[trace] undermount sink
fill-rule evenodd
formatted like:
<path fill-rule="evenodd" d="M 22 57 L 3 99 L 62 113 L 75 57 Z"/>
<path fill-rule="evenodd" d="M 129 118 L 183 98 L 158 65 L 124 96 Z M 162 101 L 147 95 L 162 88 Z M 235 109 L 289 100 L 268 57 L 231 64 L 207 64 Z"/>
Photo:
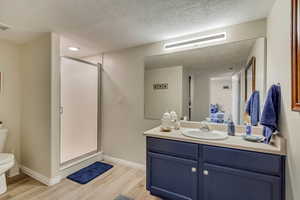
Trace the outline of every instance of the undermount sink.
<path fill-rule="evenodd" d="M 228 136 L 226 132 L 218 131 L 215 130 L 205 131 L 198 129 L 185 129 L 187 130 L 182 130 L 182 134 L 185 136 L 195 138 L 209 140 L 222 140 L 227 138 Z"/>

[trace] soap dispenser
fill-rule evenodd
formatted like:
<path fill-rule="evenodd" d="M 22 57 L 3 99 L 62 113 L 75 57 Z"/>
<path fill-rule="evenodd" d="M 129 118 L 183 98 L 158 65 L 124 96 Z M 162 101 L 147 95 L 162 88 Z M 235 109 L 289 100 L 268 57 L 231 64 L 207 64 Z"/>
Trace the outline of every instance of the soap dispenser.
<path fill-rule="evenodd" d="M 228 134 L 228 135 L 233 136 L 235 136 L 235 125 L 232 119 L 231 113 L 228 118 L 227 126 Z"/>
<path fill-rule="evenodd" d="M 172 126 L 171 121 L 171 116 L 169 112 L 165 112 L 162 117 L 161 122 L 161 131 L 167 132 L 171 131 L 171 124 Z"/>

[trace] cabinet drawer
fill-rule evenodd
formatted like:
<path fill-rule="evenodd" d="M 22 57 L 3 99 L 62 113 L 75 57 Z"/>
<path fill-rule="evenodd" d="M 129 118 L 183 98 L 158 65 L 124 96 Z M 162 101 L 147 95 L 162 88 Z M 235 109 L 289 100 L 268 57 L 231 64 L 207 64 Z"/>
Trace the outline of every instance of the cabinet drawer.
<path fill-rule="evenodd" d="M 183 158 L 195 160 L 198 160 L 198 145 L 196 144 L 178 141 L 169 140 L 165 139 L 161 139 L 157 138 L 147 137 L 147 145 L 148 151 L 158 153 L 164 154 L 171 155 Z"/>
<path fill-rule="evenodd" d="M 254 152 L 225 148 L 209 146 L 203 146 L 203 156 L 204 162 L 209 163 L 220 165 L 227 166 L 240 169 L 245 169 L 251 171 L 259 172 L 268 174 L 277 175 L 281 175 L 282 165 L 282 157 L 280 156 L 268 154 Z"/>

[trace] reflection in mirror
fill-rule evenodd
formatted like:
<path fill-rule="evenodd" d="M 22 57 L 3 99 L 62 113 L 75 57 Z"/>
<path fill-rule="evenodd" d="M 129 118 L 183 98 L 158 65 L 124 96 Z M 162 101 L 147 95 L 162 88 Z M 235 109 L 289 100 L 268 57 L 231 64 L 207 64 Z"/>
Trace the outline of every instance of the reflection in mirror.
<path fill-rule="evenodd" d="M 256 57 L 253 56 L 250 60 L 246 67 L 245 72 L 245 100 L 246 102 L 251 95 L 254 90 L 255 92 L 255 86 L 256 82 L 255 80 L 256 62 Z"/>
<path fill-rule="evenodd" d="M 246 100 L 254 89 L 260 91 L 260 98 L 264 98 L 265 84 L 265 53 L 266 45 L 265 38 L 258 38 L 248 40 L 196 49 L 146 57 L 145 62 L 145 119 L 161 119 L 163 112 L 174 110 L 182 119 L 185 115 L 189 121 L 208 121 L 216 123 L 225 123 L 229 116 L 232 116 L 233 121 L 237 124 L 241 124 L 248 120 L 244 118 Z"/>

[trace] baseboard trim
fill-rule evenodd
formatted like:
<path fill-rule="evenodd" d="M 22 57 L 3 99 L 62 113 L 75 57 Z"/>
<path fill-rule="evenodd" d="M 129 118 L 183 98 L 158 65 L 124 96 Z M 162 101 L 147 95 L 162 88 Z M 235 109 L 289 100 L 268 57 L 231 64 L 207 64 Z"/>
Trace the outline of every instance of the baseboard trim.
<path fill-rule="evenodd" d="M 25 166 L 22 166 L 20 167 L 22 172 L 27 175 L 40 182 L 48 186 L 54 185 L 60 182 L 61 180 L 62 179 L 58 176 L 53 178 L 50 178 L 41 174 L 41 173 L 35 171 Z"/>
<path fill-rule="evenodd" d="M 50 186 L 54 185 L 58 183 L 64 178 L 73 173 L 91 164 L 96 161 L 100 161 L 103 160 L 102 152 L 98 152 L 98 153 L 92 155 L 79 161 L 72 165 L 66 166 L 64 168 L 60 169 L 59 175 L 56 176 L 52 178 L 50 178 L 41 174 L 41 173 L 35 171 L 25 166 L 20 166 L 21 171 L 25 174 L 42 183 L 48 186 Z"/>
<path fill-rule="evenodd" d="M 142 164 L 126 160 L 106 155 L 103 155 L 104 162 L 105 161 L 112 162 L 114 163 L 123 165 L 138 169 L 145 171 L 146 171 L 146 166 Z"/>
<path fill-rule="evenodd" d="M 48 186 L 50 186 L 54 185 L 58 183 L 64 178 L 70 174 L 74 173 L 73 172 L 79 170 L 75 168 L 84 168 L 87 164 L 88 166 L 88 161 L 92 162 L 97 160 L 100 161 L 102 160 L 119 164 L 142 170 L 144 171 L 146 170 L 146 166 L 145 165 L 130 161 L 106 155 L 103 155 L 101 151 L 99 153 L 82 162 L 81 162 L 84 166 L 80 166 L 80 162 L 75 165 L 66 169 L 62 170 L 61 169 L 60 175 L 52 178 L 45 176 L 40 173 L 33 170 L 25 166 L 20 166 L 21 171 L 25 174 Z"/>

